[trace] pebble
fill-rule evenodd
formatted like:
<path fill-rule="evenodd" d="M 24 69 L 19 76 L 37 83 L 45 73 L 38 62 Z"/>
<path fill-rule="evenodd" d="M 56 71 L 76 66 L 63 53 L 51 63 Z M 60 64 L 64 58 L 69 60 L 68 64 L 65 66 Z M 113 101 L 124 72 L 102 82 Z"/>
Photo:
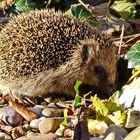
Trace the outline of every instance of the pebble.
<path fill-rule="evenodd" d="M 127 113 L 127 118 L 125 127 L 128 128 L 134 128 L 138 126 L 140 126 L 140 112 L 132 109 L 129 109 Z"/>
<path fill-rule="evenodd" d="M 33 128 L 38 129 L 39 123 L 42 121 L 39 119 L 35 119 L 30 122 L 30 127 Z"/>
<path fill-rule="evenodd" d="M 15 140 L 56 140 L 56 135 L 54 133 L 50 133 L 48 134 L 40 134 L 36 136 L 24 136 L 17 139 Z"/>
<path fill-rule="evenodd" d="M 42 117 L 40 117 L 39 120 L 43 120 L 47 117 L 44 116 Z"/>
<path fill-rule="evenodd" d="M 31 129 L 30 124 L 25 124 L 24 123 L 23 128 L 25 128 L 27 131 Z"/>
<path fill-rule="evenodd" d="M 126 136 L 124 140 L 140 140 L 140 126 L 136 128 Z"/>
<path fill-rule="evenodd" d="M 58 106 L 54 103 L 53 102 L 49 104 L 48 105 L 47 107 L 58 109 Z"/>
<path fill-rule="evenodd" d="M 49 97 L 44 99 L 47 103 L 51 103 L 53 101 L 52 97 Z"/>
<path fill-rule="evenodd" d="M 105 133 L 105 139 L 103 140 L 122 140 L 127 136 L 128 132 L 124 129 L 114 124 L 113 124 L 109 126 Z"/>
<path fill-rule="evenodd" d="M 88 140 L 105 140 L 102 138 L 96 137 L 92 137 Z"/>
<path fill-rule="evenodd" d="M 0 140 L 12 140 L 12 138 L 10 136 L 3 132 L 0 132 Z"/>
<path fill-rule="evenodd" d="M 55 133 L 55 134 L 59 136 L 63 136 L 63 130 L 60 128 L 58 128 Z"/>
<path fill-rule="evenodd" d="M 38 119 L 39 118 L 43 116 L 42 113 L 42 109 L 43 111 L 44 107 L 40 105 L 37 105 L 32 108 L 29 108 L 29 110 L 30 110 L 37 114 Z"/>
<path fill-rule="evenodd" d="M 19 113 L 15 111 L 16 110 L 12 108 L 14 107 L 9 106 L 5 106 L 7 107 L 0 108 L 0 117 L 5 123 L 14 127 L 18 126 L 23 120 L 23 118 Z"/>
<path fill-rule="evenodd" d="M 27 131 L 27 136 L 37 136 L 39 134 L 31 131 L 29 131 L 28 133 Z"/>
<path fill-rule="evenodd" d="M 47 117 L 49 117 L 53 116 L 54 112 L 58 109 L 52 108 L 50 108 L 46 107 L 42 112 L 43 115 Z"/>
<path fill-rule="evenodd" d="M 41 134 L 46 134 L 50 132 L 54 132 L 58 129 L 60 124 L 63 120 L 63 118 L 47 118 L 43 120 L 39 123 L 39 130 Z"/>

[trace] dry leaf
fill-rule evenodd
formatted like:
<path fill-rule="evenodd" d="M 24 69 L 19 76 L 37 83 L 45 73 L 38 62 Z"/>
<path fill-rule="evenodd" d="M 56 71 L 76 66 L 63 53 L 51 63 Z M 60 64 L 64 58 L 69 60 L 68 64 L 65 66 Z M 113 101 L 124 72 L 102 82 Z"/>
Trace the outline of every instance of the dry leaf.
<path fill-rule="evenodd" d="M 13 101 L 9 101 L 9 102 L 14 109 L 27 120 L 30 121 L 34 119 L 37 119 L 37 114 L 23 106 L 24 105 L 17 103 L 19 102 Z"/>

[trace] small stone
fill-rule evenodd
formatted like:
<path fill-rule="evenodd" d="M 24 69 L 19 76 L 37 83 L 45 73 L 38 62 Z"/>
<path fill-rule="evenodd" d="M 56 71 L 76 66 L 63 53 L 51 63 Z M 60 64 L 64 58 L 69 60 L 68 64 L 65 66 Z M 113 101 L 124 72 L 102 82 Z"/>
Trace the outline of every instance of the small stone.
<path fill-rule="evenodd" d="M 58 109 L 58 106 L 54 103 L 50 103 L 47 107 Z"/>
<path fill-rule="evenodd" d="M 59 136 L 63 136 L 63 132 L 61 128 L 58 128 L 55 133 L 55 134 Z"/>
<path fill-rule="evenodd" d="M 41 105 L 45 107 L 49 104 L 45 101 L 41 101 L 40 104 Z"/>
<path fill-rule="evenodd" d="M 20 138 L 16 139 L 17 140 L 56 140 L 57 136 L 53 133 L 48 133 L 50 134 L 40 134 L 36 136 L 24 136 Z"/>
<path fill-rule="evenodd" d="M 106 137 L 104 140 L 116 140 L 116 137 L 114 132 L 110 132 Z M 118 140 L 118 139 L 117 138 L 117 140 Z M 121 138 L 121 140 L 122 140 L 122 139 Z"/>
<path fill-rule="evenodd" d="M 37 136 L 38 134 L 34 132 L 30 131 L 28 133 L 27 131 L 27 136 Z"/>
<path fill-rule="evenodd" d="M 53 101 L 52 97 L 49 97 L 44 99 L 47 103 L 51 103 Z"/>
<path fill-rule="evenodd" d="M 125 127 L 128 128 L 134 128 L 140 125 L 140 111 L 132 110 L 134 109 L 129 109 L 127 113 L 127 118 Z"/>
<path fill-rule="evenodd" d="M 39 105 L 36 106 L 32 108 L 29 108 L 29 110 L 30 110 L 37 114 L 38 119 L 39 118 L 43 116 L 42 114 L 42 110 L 45 109 L 41 106 L 37 106 Z"/>
<path fill-rule="evenodd" d="M 41 120 L 41 121 L 45 119 L 47 117 L 44 116 L 42 117 L 40 117 L 39 120 Z"/>
<path fill-rule="evenodd" d="M 39 123 L 39 130 L 41 134 L 46 134 L 50 132 L 55 132 L 58 128 L 60 124 L 63 120 L 63 118 L 47 118 L 43 120 Z"/>
<path fill-rule="evenodd" d="M 14 109 L 10 106 L 5 106 L 7 107 L 0 108 L 0 117 L 5 123 L 14 127 L 18 126 L 23 120 L 23 118 L 19 113 L 14 110 L 16 109 Z"/>
<path fill-rule="evenodd" d="M 0 132 L 0 140 L 12 140 L 12 138 L 10 136 L 3 132 Z"/>
<path fill-rule="evenodd" d="M 102 138 L 96 137 L 92 137 L 88 140 L 105 140 Z"/>
<path fill-rule="evenodd" d="M 54 112 L 57 110 L 54 108 L 50 108 L 46 107 L 42 112 L 43 115 L 47 117 L 52 117 Z"/>
<path fill-rule="evenodd" d="M 132 132 L 127 135 L 124 140 L 140 140 L 140 126 L 136 128 L 132 131 Z"/>
<path fill-rule="evenodd" d="M 38 129 L 39 123 L 42 121 L 39 119 L 35 119 L 30 122 L 30 127 L 33 128 Z"/>
<path fill-rule="evenodd" d="M 105 133 L 105 139 L 103 140 L 123 140 L 126 136 L 128 133 L 126 130 L 116 125 L 113 124 L 109 126 Z"/>
<path fill-rule="evenodd" d="M 28 124 L 24 124 L 23 127 L 23 129 L 24 127 L 27 131 L 31 129 L 30 125 Z"/>

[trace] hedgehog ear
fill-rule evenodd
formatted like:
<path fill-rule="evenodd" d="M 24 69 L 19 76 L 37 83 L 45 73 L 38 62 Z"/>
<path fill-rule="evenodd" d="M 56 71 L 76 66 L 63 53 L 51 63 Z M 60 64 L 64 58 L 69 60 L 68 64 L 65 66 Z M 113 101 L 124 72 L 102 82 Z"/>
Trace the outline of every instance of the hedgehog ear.
<path fill-rule="evenodd" d="M 90 56 L 94 55 L 96 51 L 96 46 L 95 48 L 94 44 L 83 44 L 82 51 L 82 56 L 83 62 L 86 62 L 90 57 Z"/>

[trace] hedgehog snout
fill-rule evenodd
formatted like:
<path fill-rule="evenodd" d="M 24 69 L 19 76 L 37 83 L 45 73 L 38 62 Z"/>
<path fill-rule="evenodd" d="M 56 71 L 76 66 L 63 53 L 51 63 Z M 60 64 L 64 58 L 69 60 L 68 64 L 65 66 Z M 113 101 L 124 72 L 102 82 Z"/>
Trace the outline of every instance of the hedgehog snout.
<path fill-rule="evenodd" d="M 115 92 L 115 87 L 116 87 L 114 83 L 108 83 L 110 84 L 106 84 L 105 89 L 106 94 L 110 96 L 114 93 L 112 92 Z"/>

